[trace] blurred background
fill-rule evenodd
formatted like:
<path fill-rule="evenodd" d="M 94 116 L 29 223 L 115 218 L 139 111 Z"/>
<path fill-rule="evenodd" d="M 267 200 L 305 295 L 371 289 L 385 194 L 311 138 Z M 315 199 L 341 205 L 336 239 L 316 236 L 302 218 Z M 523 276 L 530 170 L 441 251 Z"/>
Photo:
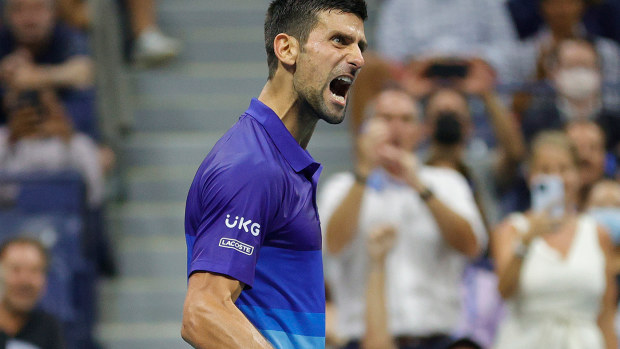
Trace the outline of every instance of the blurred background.
<path fill-rule="evenodd" d="M 51 253 L 46 288 L 32 293 L 43 309 L 57 317 L 69 349 L 98 348 L 187 348 L 179 336 L 186 285 L 186 247 L 184 237 L 184 208 L 188 188 L 201 161 L 218 139 L 241 115 L 266 82 L 267 69 L 262 26 L 269 0 L 2 0 L 0 43 L 0 96 L 4 105 L 0 117 L 0 239 L 26 235 L 41 240 Z M 530 195 L 524 180 L 528 146 L 539 130 L 562 129 L 569 120 L 593 120 L 603 133 L 592 157 L 584 144 L 581 163 L 583 187 L 592 188 L 597 181 L 607 178 L 617 185 L 620 130 L 620 57 L 617 43 L 620 38 L 620 3 L 616 0 L 370 0 L 366 33 L 370 46 L 364 69 L 355 86 L 347 120 L 339 126 L 319 122 L 308 150 L 324 167 L 322 181 L 355 167 L 355 140 L 364 122 L 366 104 L 377 96 L 387 81 L 397 80 L 423 106 L 438 89 L 448 87 L 467 97 L 467 147 L 474 158 L 483 159 L 497 149 L 510 152 L 499 190 L 482 176 L 468 182 L 475 193 L 492 190 L 492 195 L 481 194 L 482 217 L 489 233 L 507 214 L 528 208 Z M 453 329 L 486 347 L 492 344 L 498 320 L 481 324 L 503 311 L 500 300 L 492 307 L 468 313 L 468 325 Z M 463 303 L 475 304 L 468 292 L 480 286 L 490 300 L 500 299 L 489 253 L 475 263 L 485 281 L 476 282 L 471 273 L 463 280 Z M 579 38 L 591 43 L 584 57 L 568 49 L 560 51 L 562 41 Z M 4 279 L 0 305 L 0 329 L 4 330 L 1 304 L 11 303 L 11 284 Z M 590 71 L 560 79 L 559 68 L 589 66 Z M 337 327 L 332 328 L 333 347 L 339 347 Z M 590 163 L 586 159 L 598 156 L 602 153 L 600 162 Z M 467 161 L 474 170 L 484 168 Z M 610 206 L 620 207 L 620 198 Z"/>

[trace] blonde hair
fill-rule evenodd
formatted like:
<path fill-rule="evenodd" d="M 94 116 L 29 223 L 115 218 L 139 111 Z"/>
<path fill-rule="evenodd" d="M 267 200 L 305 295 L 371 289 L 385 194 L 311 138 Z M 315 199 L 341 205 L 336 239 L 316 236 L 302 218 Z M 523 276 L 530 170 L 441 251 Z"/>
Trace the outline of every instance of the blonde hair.
<path fill-rule="evenodd" d="M 579 163 L 579 156 L 575 146 L 563 131 L 543 131 L 536 136 L 531 144 L 530 151 L 530 155 L 528 161 L 530 167 L 533 163 L 538 151 L 545 146 L 552 146 L 566 151 L 569 155 L 575 166 L 577 167 Z"/>

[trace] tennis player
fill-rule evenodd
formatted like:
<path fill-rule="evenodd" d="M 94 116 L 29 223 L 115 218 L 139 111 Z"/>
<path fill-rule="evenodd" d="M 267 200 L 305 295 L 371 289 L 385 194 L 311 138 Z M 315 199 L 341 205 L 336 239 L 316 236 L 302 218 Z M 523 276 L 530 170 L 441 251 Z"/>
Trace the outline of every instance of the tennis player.
<path fill-rule="evenodd" d="M 366 18 L 366 3 L 362 0 L 275 0 L 270 5 L 265 22 L 265 40 L 269 72 L 269 78 L 258 98 L 252 100 L 249 107 L 234 126 L 219 140 L 200 166 L 189 191 L 186 204 L 185 229 L 188 252 L 187 266 L 188 286 L 183 315 L 182 337 L 195 348 L 325 348 L 325 307 L 320 225 L 316 205 L 316 185 L 322 168 L 305 149 L 319 119 L 334 125 L 343 121 L 350 86 L 364 63 L 362 53 L 366 47 L 363 23 Z"/>

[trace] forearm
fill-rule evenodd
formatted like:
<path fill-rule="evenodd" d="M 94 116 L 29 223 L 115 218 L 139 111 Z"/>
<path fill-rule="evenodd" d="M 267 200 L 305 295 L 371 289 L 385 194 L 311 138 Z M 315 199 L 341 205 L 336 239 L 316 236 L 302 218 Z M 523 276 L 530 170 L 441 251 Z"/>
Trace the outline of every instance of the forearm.
<path fill-rule="evenodd" d="M 605 342 L 605 349 L 617 349 L 618 347 L 617 337 L 614 330 L 614 317 L 612 313 L 607 315 L 602 315 L 599 317 L 598 324 L 601 331 L 603 335 Z"/>
<path fill-rule="evenodd" d="M 523 260 L 522 258 L 513 254 L 510 258 L 508 263 L 505 268 L 498 268 L 498 287 L 500 294 L 504 299 L 508 299 L 512 297 L 518 288 Z"/>
<path fill-rule="evenodd" d="M 366 296 L 366 308 L 365 319 L 366 331 L 362 340 L 362 347 L 365 349 L 389 349 L 396 348 L 388 328 L 388 316 L 385 292 L 385 264 L 383 260 L 382 262 L 371 262 L 367 283 Z"/>
<path fill-rule="evenodd" d="M 41 85 L 47 87 L 62 87 L 85 88 L 91 86 L 93 83 L 94 77 L 92 60 L 89 58 L 84 56 L 82 57 L 76 57 L 63 64 L 55 65 L 40 66 L 41 72 Z"/>
<path fill-rule="evenodd" d="M 195 348 L 200 349 L 254 348 L 258 349 L 269 348 L 273 348 L 269 343 L 234 304 L 231 299 L 220 303 L 216 303 L 204 301 L 199 304 L 193 304 L 190 308 L 186 303 L 182 332 L 183 339 Z"/>
<path fill-rule="evenodd" d="M 498 141 L 500 149 L 505 155 L 502 160 L 504 164 L 500 165 L 500 168 L 513 164 L 518 163 L 524 158 L 526 150 L 525 143 L 521 134 L 517 128 L 514 122 L 510 119 L 508 111 L 499 98 L 494 92 L 489 92 L 482 95 L 483 100 L 493 128 L 496 138 Z"/>
<path fill-rule="evenodd" d="M 427 200 L 427 206 L 431 212 L 435 221 L 439 228 L 441 235 L 450 246 L 469 257 L 476 257 L 480 251 L 476 238 L 471 225 L 468 221 L 448 207 L 440 200 L 433 196 Z"/>
<path fill-rule="evenodd" d="M 361 202 L 365 191 L 365 185 L 356 181 L 352 186 L 342 202 L 334 212 L 328 222 L 326 232 L 326 242 L 328 252 L 334 254 L 338 253 L 351 242 L 357 231 L 358 227 L 359 214 L 361 206 Z"/>

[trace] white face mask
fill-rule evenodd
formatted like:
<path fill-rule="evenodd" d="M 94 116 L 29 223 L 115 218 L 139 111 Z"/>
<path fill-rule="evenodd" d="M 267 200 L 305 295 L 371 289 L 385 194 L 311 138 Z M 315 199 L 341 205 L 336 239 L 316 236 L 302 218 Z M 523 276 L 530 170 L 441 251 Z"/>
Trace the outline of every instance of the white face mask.
<path fill-rule="evenodd" d="M 601 87 L 601 78 L 599 73 L 594 69 L 582 67 L 577 67 L 575 68 L 563 69 L 558 72 L 556 79 L 556 85 L 559 93 L 570 99 L 583 100 L 591 97 L 599 92 Z"/>

